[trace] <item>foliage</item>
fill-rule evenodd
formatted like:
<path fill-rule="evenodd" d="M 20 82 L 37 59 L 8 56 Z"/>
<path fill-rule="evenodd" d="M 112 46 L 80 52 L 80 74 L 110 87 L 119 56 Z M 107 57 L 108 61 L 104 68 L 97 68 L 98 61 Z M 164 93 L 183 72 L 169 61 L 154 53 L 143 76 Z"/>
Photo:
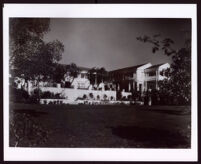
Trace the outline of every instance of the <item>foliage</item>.
<path fill-rule="evenodd" d="M 104 94 L 103 99 L 106 100 L 107 100 L 107 96 L 108 95 Z"/>
<path fill-rule="evenodd" d="M 141 100 L 141 92 L 139 91 L 133 91 L 132 94 L 132 99 L 135 101 Z"/>
<path fill-rule="evenodd" d="M 110 100 L 113 101 L 114 99 L 113 95 L 112 97 L 111 95 Z"/>
<path fill-rule="evenodd" d="M 118 99 L 119 101 L 122 97 L 121 91 L 117 91 L 116 94 L 117 101 Z"/>
<path fill-rule="evenodd" d="M 93 93 L 89 93 L 89 96 L 92 100 L 94 97 Z"/>
<path fill-rule="evenodd" d="M 68 72 L 70 73 L 70 76 L 75 77 L 73 78 L 77 77 L 78 74 L 80 70 L 79 69 L 75 63 L 71 63 L 70 65 L 66 65 L 68 66 L 66 67 Z"/>
<path fill-rule="evenodd" d="M 44 92 L 39 96 L 43 99 L 52 98 L 53 97 L 53 93 L 49 91 L 45 91 L 47 92 Z"/>
<path fill-rule="evenodd" d="M 87 95 L 85 93 L 83 96 L 84 101 L 85 100 L 87 99 Z"/>
<path fill-rule="evenodd" d="M 160 41 L 159 38 L 158 40 L 159 35 L 156 35 L 152 37 L 147 36 L 139 37 L 138 36 L 137 40 L 150 43 L 153 45 L 152 50 L 153 54 L 157 51 L 161 50 L 163 51 L 165 55 L 173 57 L 172 58 L 171 68 L 163 72 L 161 72 L 167 76 L 168 77 L 164 80 L 159 82 L 159 89 L 158 93 L 160 97 L 164 97 L 168 98 L 168 104 L 186 105 L 191 103 L 191 50 L 190 39 L 186 39 L 185 43 L 183 48 L 182 48 L 177 51 L 172 48 L 172 46 L 174 43 L 173 39 L 167 38 Z"/>
<path fill-rule="evenodd" d="M 90 83 L 94 85 L 96 81 L 98 85 L 99 83 L 100 85 L 100 83 L 105 81 L 107 80 L 109 76 L 108 77 L 108 72 L 104 69 L 106 68 L 101 67 L 103 68 L 95 68 L 95 67 L 89 70 L 89 77 Z"/>
<path fill-rule="evenodd" d="M 132 95 L 128 95 L 128 100 L 130 101 L 134 100 L 132 98 Z"/>
<path fill-rule="evenodd" d="M 106 91 L 109 90 L 109 87 L 106 85 L 104 86 Z"/>
<path fill-rule="evenodd" d="M 63 82 L 65 82 L 64 86 L 67 88 L 71 88 L 71 83 L 72 83 L 74 79 L 75 78 L 76 78 L 80 70 L 77 66 L 76 64 L 72 63 L 68 65 L 56 64 L 55 65 L 54 71 L 52 75 L 54 81 L 58 83 Z M 69 77 L 73 78 L 73 80 L 71 81 L 65 81 L 66 76 L 67 77 Z"/>
<path fill-rule="evenodd" d="M 11 18 L 10 21 L 10 59 L 10 65 L 12 69 L 11 73 L 15 75 L 12 76 L 17 76 L 21 77 L 22 74 L 26 80 L 36 78 L 39 80 L 42 78 L 47 78 L 53 72 L 54 64 L 59 61 L 64 50 L 63 44 L 57 40 L 47 43 L 44 42 L 43 39 L 44 34 L 48 32 L 50 29 L 49 27 L 50 21 L 49 19 L 37 18 Z"/>
<path fill-rule="evenodd" d="M 48 91 L 44 91 L 46 92 L 41 92 L 40 94 L 40 98 L 45 99 L 63 99 L 66 98 L 59 93 L 55 93 Z"/>
<path fill-rule="evenodd" d="M 65 88 L 71 88 L 72 86 L 71 87 L 71 82 L 67 82 L 69 81 L 65 82 Z"/>
<path fill-rule="evenodd" d="M 64 74 L 65 74 L 67 70 L 65 65 L 57 64 L 55 64 L 55 67 L 53 72 L 52 77 L 55 82 L 60 83 L 64 78 Z"/>
<path fill-rule="evenodd" d="M 120 99 L 123 101 L 127 101 L 127 100 L 126 96 L 124 96 Z"/>
<path fill-rule="evenodd" d="M 38 88 L 36 89 L 34 89 L 30 96 L 30 97 L 28 102 L 32 104 L 38 104 L 39 102 L 40 96 L 42 93 L 42 91 Z"/>
<path fill-rule="evenodd" d="M 10 92 L 9 97 L 10 95 L 9 99 L 10 97 L 10 101 L 21 103 L 24 103 L 28 101 L 29 97 L 28 92 L 23 89 L 17 89 L 13 87 L 10 87 Z"/>

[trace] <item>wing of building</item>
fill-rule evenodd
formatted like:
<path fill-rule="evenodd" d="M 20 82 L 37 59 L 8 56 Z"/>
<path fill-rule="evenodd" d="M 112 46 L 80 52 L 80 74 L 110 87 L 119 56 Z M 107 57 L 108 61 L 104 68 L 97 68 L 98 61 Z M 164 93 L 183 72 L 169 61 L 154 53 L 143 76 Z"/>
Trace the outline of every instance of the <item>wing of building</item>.
<path fill-rule="evenodd" d="M 161 72 L 166 69 L 170 67 L 171 66 L 167 63 L 165 63 L 154 65 L 153 65 L 150 63 L 147 63 L 143 64 L 135 66 L 123 68 L 115 70 L 109 72 L 111 79 L 116 85 L 117 86 L 117 90 L 122 90 L 127 92 L 136 91 L 146 91 L 149 89 L 158 89 L 158 81 L 162 80 L 166 77 L 163 75 L 161 75 Z"/>

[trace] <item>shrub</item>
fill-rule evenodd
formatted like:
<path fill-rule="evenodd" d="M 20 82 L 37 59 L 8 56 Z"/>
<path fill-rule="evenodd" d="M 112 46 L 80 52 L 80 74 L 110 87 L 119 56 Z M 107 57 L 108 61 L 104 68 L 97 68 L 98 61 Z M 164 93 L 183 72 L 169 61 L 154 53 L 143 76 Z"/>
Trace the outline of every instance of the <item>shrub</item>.
<path fill-rule="evenodd" d="M 121 100 L 122 94 L 121 96 L 121 91 L 118 91 L 116 92 L 117 96 L 116 94 L 117 100 Z"/>
<path fill-rule="evenodd" d="M 33 104 L 38 104 L 39 103 L 39 99 L 38 96 L 34 95 L 31 95 L 28 101 L 28 103 Z"/>
<path fill-rule="evenodd" d="M 44 93 L 43 91 L 40 97 L 41 98 L 45 98 L 43 99 L 48 98 L 52 98 L 53 95 L 52 94 L 50 91 L 45 91 Z"/>
<path fill-rule="evenodd" d="M 92 100 L 94 97 L 93 93 L 89 93 L 89 96 Z"/>
<path fill-rule="evenodd" d="M 133 92 L 132 93 L 132 99 L 136 101 L 141 100 L 141 92 L 139 91 L 135 91 Z"/>
<path fill-rule="evenodd" d="M 128 100 L 127 99 L 126 96 L 123 96 L 121 100 L 124 101 Z"/>
<path fill-rule="evenodd" d="M 106 84 L 105 86 L 105 89 L 106 91 L 110 89 L 109 88 Z"/>
<path fill-rule="evenodd" d="M 130 101 L 132 101 L 132 95 L 128 95 L 128 98 L 126 98 Z"/>
<path fill-rule="evenodd" d="M 85 93 L 83 96 L 84 101 L 86 98 L 87 100 L 87 95 Z"/>
<path fill-rule="evenodd" d="M 45 99 L 63 99 L 66 98 L 59 93 L 57 93 L 55 94 L 49 91 L 44 91 L 46 92 L 41 92 L 40 94 L 40 98 Z"/>
<path fill-rule="evenodd" d="M 10 90 L 10 101 L 22 103 L 26 103 L 27 102 L 29 98 L 29 94 L 23 89 L 18 89 L 11 87 Z"/>
<path fill-rule="evenodd" d="M 55 94 L 49 91 L 42 92 L 40 89 L 35 89 L 32 94 L 29 98 L 28 103 L 39 103 L 39 100 L 42 99 L 64 99 L 64 95 L 63 97 L 60 93 L 57 93 Z"/>
<path fill-rule="evenodd" d="M 105 93 L 103 97 L 105 101 L 106 99 L 107 101 L 107 95 Z"/>
<path fill-rule="evenodd" d="M 71 88 L 71 83 L 69 82 L 65 82 L 65 86 L 64 84 L 65 88 Z"/>
<path fill-rule="evenodd" d="M 57 83 L 53 83 L 53 87 L 57 87 Z"/>
<path fill-rule="evenodd" d="M 53 94 L 53 98 L 57 99 L 61 99 L 60 93 L 55 93 L 57 94 Z"/>
<path fill-rule="evenodd" d="M 41 90 L 37 88 L 37 89 L 34 90 L 28 100 L 28 103 L 35 104 L 39 103 L 40 95 L 41 97 L 42 91 Z"/>
<path fill-rule="evenodd" d="M 44 104 L 47 104 L 47 102 L 48 101 L 44 100 Z"/>
<path fill-rule="evenodd" d="M 51 101 L 47 104 L 53 104 L 53 102 Z"/>
<path fill-rule="evenodd" d="M 42 95 L 42 91 L 41 90 L 37 88 L 37 89 L 34 90 L 32 94 L 33 95 L 37 95 L 38 97 Z"/>

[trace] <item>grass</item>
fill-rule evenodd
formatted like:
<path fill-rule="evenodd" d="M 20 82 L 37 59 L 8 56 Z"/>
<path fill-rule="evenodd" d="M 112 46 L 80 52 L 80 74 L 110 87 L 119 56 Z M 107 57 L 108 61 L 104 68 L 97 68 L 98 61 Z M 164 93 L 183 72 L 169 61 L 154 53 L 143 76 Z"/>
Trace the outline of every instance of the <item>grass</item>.
<path fill-rule="evenodd" d="M 93 148 L 91 147 L 104 148 L 190 148 L 190 142 L 191 128 L 190 130 L 191 120 L 190 107 L 160 106 L 154 106 L 150 107 L 144 106 L 130 106 L 118 105 L 114 106 L 108 105 L 109 106 L 65 105 L 53 105 L 21 104 L 10 104 L 10 146 L 27 147 L 86 147 Z"/>

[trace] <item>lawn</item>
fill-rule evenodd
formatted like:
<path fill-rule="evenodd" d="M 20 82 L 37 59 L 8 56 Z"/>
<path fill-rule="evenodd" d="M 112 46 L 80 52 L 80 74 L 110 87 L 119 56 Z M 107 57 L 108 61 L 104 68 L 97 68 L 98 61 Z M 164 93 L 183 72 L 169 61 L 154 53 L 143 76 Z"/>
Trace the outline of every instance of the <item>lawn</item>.
<path fill-rule="evenodd" d="M 27 147 L 80 147 L 115 148 L 190 148 L 191 124 L 191 120 L 190 107 L 160 106 L 155 106 L 149 107 L 145 106 L 107 105 L 97 106 L 77 105 L 49 105 L 27 104 L 16 104 L 10 103 L 10 146 Z"/>

